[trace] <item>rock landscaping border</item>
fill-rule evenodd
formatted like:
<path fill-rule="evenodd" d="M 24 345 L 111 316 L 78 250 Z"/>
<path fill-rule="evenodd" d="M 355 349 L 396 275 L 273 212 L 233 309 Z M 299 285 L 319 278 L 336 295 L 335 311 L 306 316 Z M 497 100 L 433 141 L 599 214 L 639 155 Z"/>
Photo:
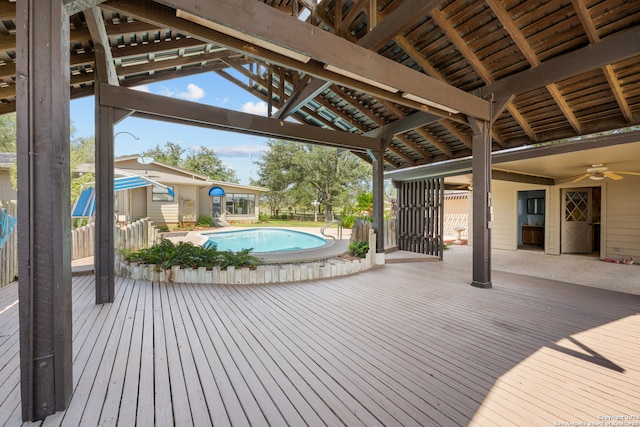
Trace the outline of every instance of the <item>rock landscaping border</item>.
<path fill-rule="evenodd" d="M 214 284 L 260 284 L 294 282 L 343 276 L 353 274 L 370 269 L 376 264 L 375 256 L 376 240 L 375 234 L 372 229 L 369 233 L 369 250 L 364 258 L 353 260 L 338 258 L 333 258 L 311 262 L 284 264 L 277 264 L 261 265 L 254 269 L 229 267 L 223 270 L 219 268 L 209 269 L 203 267 L 194 269 L 175 266 L 167 270 L 158 270 L 155 265 L 132 263 L 126 262 L 121 254 L 116 253 L 115 271 L 116 275 L 131 278 L 137 280 L 183 283 Z"/>

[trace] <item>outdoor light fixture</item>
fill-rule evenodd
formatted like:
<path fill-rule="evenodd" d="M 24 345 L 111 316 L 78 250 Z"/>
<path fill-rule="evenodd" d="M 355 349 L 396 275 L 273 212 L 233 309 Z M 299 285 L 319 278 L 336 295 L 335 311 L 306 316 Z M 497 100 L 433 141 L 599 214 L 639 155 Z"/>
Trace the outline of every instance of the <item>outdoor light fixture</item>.
<path fill-rule="evenodd" d="M 176 10 L 176 16 L 211 29 L 266 49 L 303 63 L 308 63 L 311 57 L 303 54 L 256 37 L 211 21 L 181 10 Z"/>
<path fill-rule="evenodd" d="M 384 90 L 393 93 L 397 93 L 398 89 L 393 87 L 373 80 L 343 69 L 330 64 L 326 64 L 322 67 L 326 70 L 361 82 Z"/>
<path fill-rule="evenodd" d="M 407 99 L 430 106 L 436 108 L 440 109 L 453 114 L 457 114 L 461 112 L 454 109 L 437 103 L 426 99 L 422 97 L 406 92 L 402 94 L 403 98 Z"/>

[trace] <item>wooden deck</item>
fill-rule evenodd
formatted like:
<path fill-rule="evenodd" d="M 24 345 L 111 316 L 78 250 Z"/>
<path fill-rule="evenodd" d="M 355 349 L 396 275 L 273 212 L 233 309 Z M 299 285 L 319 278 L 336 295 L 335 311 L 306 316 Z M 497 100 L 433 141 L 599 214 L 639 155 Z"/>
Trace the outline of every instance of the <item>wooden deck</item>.
<path fill-rule="evenodd" d="M 102 306 L 94 306 L 93 275 L 73 278 L 73 348 L 75 393 L 68 410 L 47 418 L 43 426 L 151 425 L 202 426 L 300 426 L 304 425 L 353 426 L 552 426 L 562 422 L 598 422 L 609 416 L 640 416 L 640 297 L 494 271 L 492 290 L 471 288 L 468 266 L 429 262 L 387 265 L 350 277 L 293 284 L 239 286 L 177 285 L 118 279 L 116 303 Z M 17 285 L 0 288 L 0 425 L 20 426 Z"/>

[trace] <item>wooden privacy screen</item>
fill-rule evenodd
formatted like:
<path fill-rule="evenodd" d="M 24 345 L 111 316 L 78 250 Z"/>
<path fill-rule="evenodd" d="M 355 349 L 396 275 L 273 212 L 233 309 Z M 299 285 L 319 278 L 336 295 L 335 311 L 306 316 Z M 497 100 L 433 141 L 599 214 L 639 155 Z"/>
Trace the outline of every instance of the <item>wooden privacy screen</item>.
<path fill-rule="evenodd" d="M 438 256 L 442 260 L 444 220 L 444 177 L 424 180 L 400 183 L 398 189 L 398 211 L 397 216 L 398 248 L 402 250 Z"/>

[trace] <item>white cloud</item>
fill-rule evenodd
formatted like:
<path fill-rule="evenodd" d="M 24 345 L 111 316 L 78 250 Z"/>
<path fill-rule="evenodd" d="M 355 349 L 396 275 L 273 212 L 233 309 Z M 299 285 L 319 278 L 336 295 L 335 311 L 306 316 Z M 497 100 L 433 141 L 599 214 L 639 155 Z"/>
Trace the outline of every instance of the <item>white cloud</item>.
<path fill-rule="evenodd" d="M 267 150 L 267 146 L 252 145 L 245 144 L 237 146 L 229 146 L 213 147 L 214 151 L 218 156 L 223 157 L 234 157 L 245 158 L 250 156 L 257 158 L 261 156 Z"/>
<path fill-rule="evenodd" d="M 263 116 L 267 117 L 268 107 L 267 103 L 261 101 L 257 102 L 253 102 L 249 101 L 242 105 L 241 110 L 243 112 L 251 114 Z M 276 109 L 274 107 L 273 111 L 275 114 Z"/>
<path fill-rule="evenodd" d="M 184 92 L 175 93 L 175 97 L 191 101 L 195 101 L 200 99 L 205 96 L 205 91 L 201 88 L 195 84 L 191 83 L 187 85 L 187 90 Z"/>

